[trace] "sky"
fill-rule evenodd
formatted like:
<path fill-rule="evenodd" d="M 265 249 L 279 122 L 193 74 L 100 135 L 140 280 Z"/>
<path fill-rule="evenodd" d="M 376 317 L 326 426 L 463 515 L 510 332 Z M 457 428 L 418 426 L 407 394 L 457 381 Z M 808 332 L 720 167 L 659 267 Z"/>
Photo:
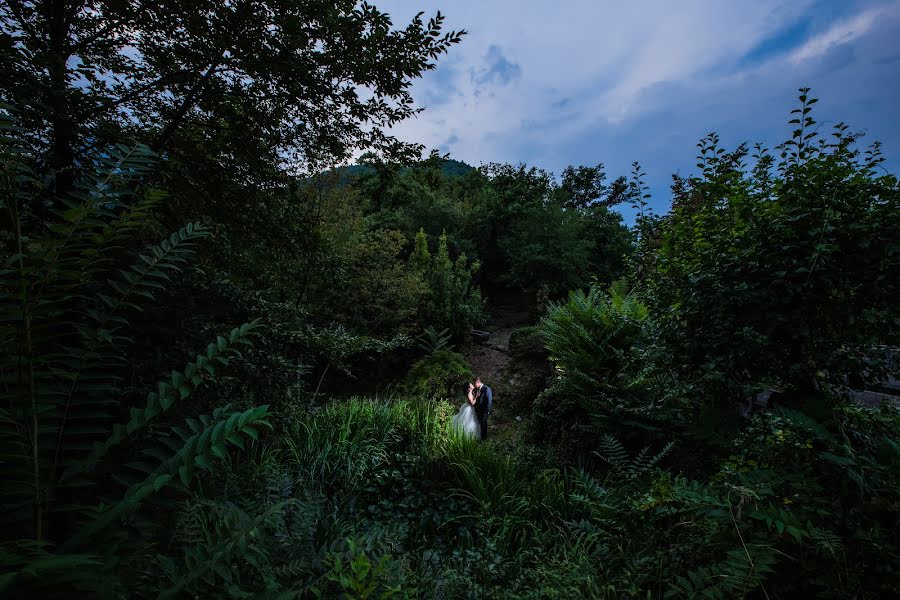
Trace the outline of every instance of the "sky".
<path fill-rule="evenodd" d="M 413 94 L 423 113 L 393 129 L 400 139 L 424 144 L 475 166 L 489 162 L 525 163 L 559 174 L 565 166 L 604 163 L 611 178 L 629 174 L 633 160 L 641 163 L 652 192 L 651 206 L 658 212 L 669 210 L 671 174 L 693 174 L 698 140 L 711 130 L 719 133 L 724 146 L 730 149 L 745 141 L 773 146 L 790 136 L 789 111 L 797 105 L 798 88 L 808 86 L 819 100 L 812 115 L 826 131 L 839 120 L 866 134 L 864 142 L 883 141 L 887 169 L 896 174 L 900 165 L 900 0 L 808 0 L 778 1 L 670 0 L 517 0 L 377 0 L 373 3 L 391 15 L 396 26 L 403 26 L 416 12 L 424 11 L 426 18 L 441 9 L 448 29 L 467 29 L 468 35 L 413 85 Z M 621 208 L 629 222 L 633 217 L 629 208 Z"/>

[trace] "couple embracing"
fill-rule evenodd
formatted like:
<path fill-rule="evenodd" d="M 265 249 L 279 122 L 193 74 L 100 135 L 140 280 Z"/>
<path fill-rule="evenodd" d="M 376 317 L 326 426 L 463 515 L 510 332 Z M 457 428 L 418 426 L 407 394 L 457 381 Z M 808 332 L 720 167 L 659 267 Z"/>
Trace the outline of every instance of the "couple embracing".
<path fill-rule="evenodd" d="M 492 389 L 483 383 L 479 377 L 468 384 L 467 393 L 467 402 L 463 404 L 458 413 L 452 419 L 453 425 L 467 435 L 480 439 L 486 439 L 488 431 L 488 417 L 492 411 Z"/>

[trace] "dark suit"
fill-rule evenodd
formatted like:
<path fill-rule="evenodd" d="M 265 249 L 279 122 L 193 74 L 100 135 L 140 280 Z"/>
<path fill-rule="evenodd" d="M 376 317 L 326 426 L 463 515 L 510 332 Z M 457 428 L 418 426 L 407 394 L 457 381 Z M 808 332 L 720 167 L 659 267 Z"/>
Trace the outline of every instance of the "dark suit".
<path fill-rule="evenodd" d="M 486 385 L 482 385 L 481 389 L 476 389 L 474 409 L 478 418 L 481 431 L 481 438 L 485 440 L 488 436 L 488 417 L 492 411 L 492 391 L 490 387 Z"/>

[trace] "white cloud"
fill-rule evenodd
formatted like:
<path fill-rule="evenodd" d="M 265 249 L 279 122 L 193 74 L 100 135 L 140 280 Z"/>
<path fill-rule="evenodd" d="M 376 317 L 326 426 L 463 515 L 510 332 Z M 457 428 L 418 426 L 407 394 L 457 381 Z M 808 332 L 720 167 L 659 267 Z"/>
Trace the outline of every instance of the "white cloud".
<path fill-rule="evenodd" d="M 446 97 L 435 98 L 433 89 L 416 95 L 431 99 L 424 115 L 397 128 L 399 134 L 437 147 L 455 133 L 459 141 L 449 149 L 467 160 L 514 160 L 515 149 L 506 135 L 552 119 L 559 124 L 543 134 L 558 139 L 596 122 L 618 123 L 641 115 L 644 91 L 660 82 L 683 81 L 737 59 L 787 20 L 798 17 L 811 1 L 794 2 L 790 11 L 775 0 L 728 4 L 712 0 L 702 0 L 619 3 L 574 1 L 528 3 L 504 1 L 480 2 L 458 1 L 447 6 L 448 26 L 469 28 L 470 33 L 439 67 L 446 86 Z M 473 83 L 470 72 L 486 69 L 484 61 L 493 46 L 522 71 L 515 81 L 497 85 Z M 396 16 L 397 24 L 406 18 L 409 5 L 378 4 Z M 434 85 L 434 75 L 417 85 L 418 90 Z M 552 106 L 568 98 L 563 108 Z"/>
<path fill-rule="evenodd" d="M 817 58 L 823 55 L 833 47 L 850 42 L 866 34 L 873 26 L 878 18 L 895 11 L 897 3 L 890 5 L 877 6 L 862 12 L 847 19 L 841 20 L 822 33 L 810 39 L 791 53 L 790 59 L 794 64 Z"/>

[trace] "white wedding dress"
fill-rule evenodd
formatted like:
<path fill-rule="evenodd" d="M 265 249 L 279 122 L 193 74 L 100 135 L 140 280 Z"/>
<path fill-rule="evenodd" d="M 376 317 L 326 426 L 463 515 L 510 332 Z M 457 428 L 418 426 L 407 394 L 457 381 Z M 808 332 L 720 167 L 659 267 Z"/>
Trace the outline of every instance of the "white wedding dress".
<path fill-rule="evenodd" d="M 458 413 L 452 419 L 452 423 L 455 428 L 460 430 L 464 435 L 478 439 L 480 439 L 481 435 L 480 427 L 476 413 L 472 405 L 466 402 L 461 407 Z"/>

